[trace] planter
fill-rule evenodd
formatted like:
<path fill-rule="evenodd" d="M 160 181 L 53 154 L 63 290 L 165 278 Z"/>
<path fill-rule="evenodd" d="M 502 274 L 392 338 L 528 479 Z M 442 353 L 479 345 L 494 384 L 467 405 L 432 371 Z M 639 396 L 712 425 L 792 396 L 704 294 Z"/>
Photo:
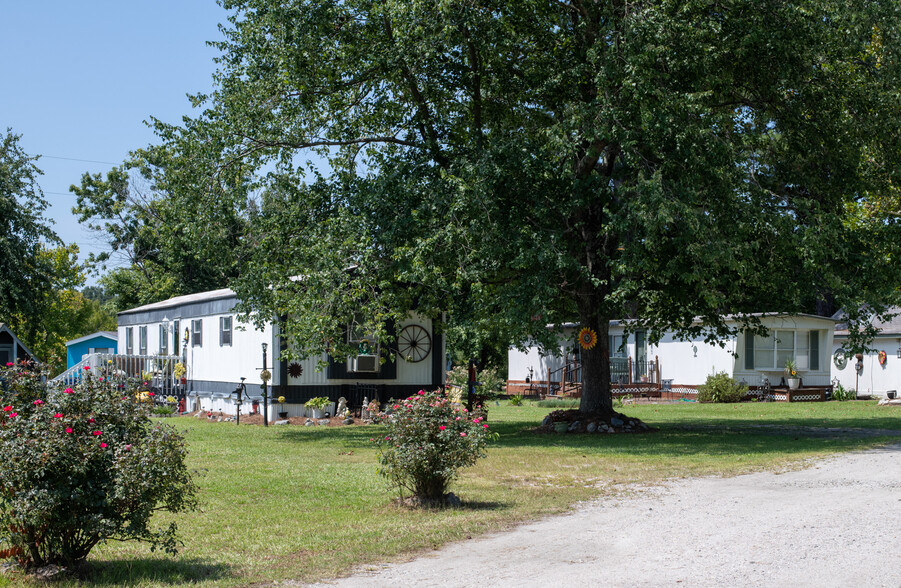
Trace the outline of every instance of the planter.
<path fill-rule="evenodd" d="M 181 379 L 180 377 L 180 383 L 181 385 L 185 385 L 187 384 L 187 380 L 186 377 L 182 377 Z"/>
<path fill-rule="evenodd" d="M 788 387 L 793 390 L 798 388 L 800 384 L 800 379 L 798 378 L 787 378 Z"/>
<path fill-rule="evenodd" d="M 278 412 L 278 418 L 281 420 L 287 419 L 288 417 L 288 412 L 286 411 L 282 411 Z"/>
<path fill-rule="evenodd" d="M 557 422 L 555 423 L 554 424 L 554 428 L 557 434 L 558 433 L 566 433 L 570 424 L 567 422 Z"/>
<path fill-rule="evenodd" d="M 324 418 L 324 409 L 313 409 L 308 407 L 307 410 L 308 414 L 312 412 L 312 418 L 316 419 L 320 419 Z"/>

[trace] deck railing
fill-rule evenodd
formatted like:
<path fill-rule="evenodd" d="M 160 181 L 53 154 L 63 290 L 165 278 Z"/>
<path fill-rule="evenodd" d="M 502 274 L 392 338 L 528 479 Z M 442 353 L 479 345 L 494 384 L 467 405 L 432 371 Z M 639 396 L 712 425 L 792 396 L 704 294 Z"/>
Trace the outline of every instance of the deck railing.
<path fill-rule="evenodd" d="M 168 355 L 126 355 L 102 353 L 95 353 L 85 356 L 83 360 L 51 380 L 51 384 L 59 386 L 73 386 L 86 377 L 103 377 L 120 385 L 138 388 L 145 386 L 155 393 L 164 397 L 173 396 L 180 399 L 185 396 L 185 387 L 174 374 L 175 366 L 183 360 L 180 356 Z"/>

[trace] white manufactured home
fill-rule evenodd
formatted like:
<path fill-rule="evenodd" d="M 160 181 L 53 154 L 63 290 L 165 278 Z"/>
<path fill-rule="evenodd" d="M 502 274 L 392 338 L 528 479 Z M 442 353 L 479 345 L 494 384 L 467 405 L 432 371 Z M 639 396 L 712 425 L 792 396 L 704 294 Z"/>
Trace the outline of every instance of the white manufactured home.
<path fill-rule="evenodd" d="M 830 384 L 831 353 L 835 319 L 811 315 L 761 314 L 757 317 L 769 331 L 768 337 L 740 333 L 725 340 L 722 345 L 705 342 L 703 336 L 685 339 L 667 333 L 657 344 L 651 344 L 642 329 L 627 333 L 624 321 L 610 321 L 608 342 L 611 358 L 611 381 L 615 393 L 625 394 L 690 396 L 696 394 L 697 386 L 704 383 L 709 375 L 723 371 L 753 389 L 788 387 L 784 379 L 785 362 L 790 359 L 796 362 L 801 378 L 801 390 L 791 392 L 792 400 L 812 400 L 824 395 Z M 532 344 L 523 351 L 512 347 L 508 353 L 508 393 L 539 393 L 554 392 L 579 387 L 568 385 L 567 378 L 579 378 L 578 363 L 579 345 L 575 342 L 578 324 L 564 325 L 558 348 L 544 351 Z M 774 397 L 781 400 L 788 400 L 790 396 L 777 390 Z"/>
<path fill-rule="evenodd" d="M 851 352 L 848 345 L 849 332 L 843 313 L 839 312 L 833 317 L 844 322 L 837 324 L 833 346 L 832 373 L 835 380 L 847 389 L 854 389 L 861 395 L 885 396 L 890 392 L 898 392 L 901 388 L 901 314 L 884 321 L 874 317 L 871 321 L 877 332 L 867 351 L 858 355 Z M 900 308 L 894 308 L 893 312 L 901 312 Z"/>
<path fill-rule="evenodd" d="M 181 357 L 187 370 L 185 389 L 187 410 L 221 411 L 233 415 L 237 411 L 235 390 L 244 380 L 247 396 L 241 410 L 246 413 L 257 408 L 262 400 L 262 381 L 260 377 L 265 353 L 267 367 L 272 376 L 267 386 L 270 401 L 284 395 L 286 403 L 268 411 L 271 420 L 277 412 L 287 412 L 289 417 L 303 415 L 305 401 L 326 395 L 333 403 L 343 396 L 350 406 L 359 406 L 364 398 L 384 400 L 406 397 L 424 388 L 434 388 L 444 384 L 445 341 L 432 319 L 413 314 L 397 327 L 398 344 L 391 350 L 367 345 L 366 337 L 348 328 L 349 343 L 359 343 L 362 353 L 345 361 L 337 361 L 325 355 L 289 363 L 280 353 L 287 348 L 275 323 L 267 322 L 263 330 L 256 330 L 252 325 L 240 323 L 234 309 L 238 299 L 231 289 L 223 289 L 173 298 L 118 313 L 119 352 L 128 355 L 175 355 Z"/>

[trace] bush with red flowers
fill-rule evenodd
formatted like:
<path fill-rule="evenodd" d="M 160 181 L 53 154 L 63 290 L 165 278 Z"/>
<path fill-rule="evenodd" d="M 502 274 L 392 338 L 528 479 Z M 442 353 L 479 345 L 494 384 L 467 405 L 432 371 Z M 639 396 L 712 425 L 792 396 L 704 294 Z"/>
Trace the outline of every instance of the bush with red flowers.
<path fill-rule="evenodd" d="M 186 442 L 172 427 L 153 422 L 149 416 L 149 407 L 114 385 L 86 374 L 74 388 L 54 388 L 42 381 L 39 374 L 14 366 L 0 369 L 0 489 L 0 557 L 14 557 L 25 567 L 52 565 L 74 566 L 80 564 L 98 542 L 110 539 L 147 541 L 155 548 L 174 552 L 177 544 L 175 523 L 161 529 L 151 529 L 150 520 L 155 511 L 181 512 L 194 507 L 196 487 L 186 466 Z"/>
<path fill-rule="evenodd" d="M 402 498 L 407 493 L 424 501 L 432 503 L 443 500 L 448 487 L 460 468 L 473 465 L 479 458 L 485 457 L 488 441 L 496 437 L 485 421 L 486 412 L 480 407 L 472 411 L 452 402 L 440 391 L 430 392 L 420 391 L 419 393 L 392 405 L 387 413 L 379 415 L 385 426 L 385 433 L 374 439 L 379 448 L 380 473 L 387 478 L 390 486 L 398 491 Z"/>

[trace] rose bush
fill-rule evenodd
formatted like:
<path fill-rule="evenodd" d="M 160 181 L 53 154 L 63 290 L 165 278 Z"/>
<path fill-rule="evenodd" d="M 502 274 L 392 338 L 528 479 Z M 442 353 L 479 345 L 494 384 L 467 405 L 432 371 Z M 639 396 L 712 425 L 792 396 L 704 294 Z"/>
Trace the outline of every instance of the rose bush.
<path fill-rule="evenodd" d="M 57 564 L 71 567 L 83 561 L 98 542 L 110 539 L 146 541 L 171 553 L 177 546 L 175 522 L 162 529 L 151 529 L 151 515 L 159 509 L 177 513 L 194 507 L 196 489 L 185 463 L 186 451 L 184 439 L 170 426 L 154 423 L 149 417 L 149 406 L 136 400 L 134 391 L 124 389 L 87 370 L 73 388 L 55 389 L 41 381 L 41 374 L 16 366 L 0 369 L 0 436 L 0 540 L 5 546 L 0 556 L 15 556 L 24 567 Z"/>
<path fill-rule="evenodd" d="M 389 412 L 380 415 L 386 433 L 374 439 L 379 448 L 380 474 L 386 477 L 390 486 L 398 491 L 402 498 L 406 492 L 425 501 L 440 501 L 445 495 L 449 484 L 456 476 L 460 468 L 473 465 L 479 458 L 485 457 L 488 440 L 496 438 L 485 421 L 486 413 L 482 406 L 472 411 L 451 402 L 441 391 L 421 392 L 392 405 Z"/>

